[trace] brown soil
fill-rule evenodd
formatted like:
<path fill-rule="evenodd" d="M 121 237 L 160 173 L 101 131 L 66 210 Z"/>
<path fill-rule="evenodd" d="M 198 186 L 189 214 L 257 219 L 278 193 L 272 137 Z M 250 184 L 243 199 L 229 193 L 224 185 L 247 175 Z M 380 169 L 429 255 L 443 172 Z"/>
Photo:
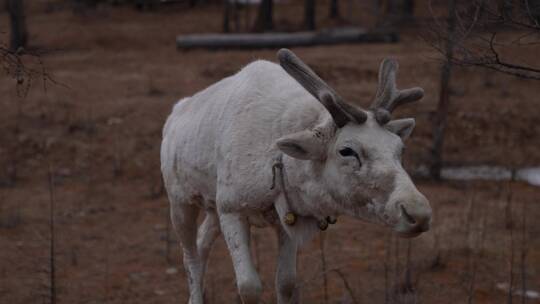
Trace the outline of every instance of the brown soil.
<path fill-rule="evenodd" d="M 46 91 L 36 79 L 26 97 L 18 97 L 14 80 L 3 74 L 0 84 L 0 165 L 0 303 L 47 303 L 49 280 L 49 224 L 50 188 L 48 182 L 48 167 L 54 175 L 56 283 L 59 303 L 186 303 L 188 294 L 179 251 L 172 235 L 167 255 L 167 200 L 161 190 L 158 154 L 163 123 L 176 99 L 193 94 L 257 58 L 274 59 L 276 50 L 178 52 L 174 46 L 175 34 L 220 31 L 222 9 L 213 3 L 189 9 L 181 3 L 143 14 L 125 6 L 116 7 L 104 6 L 77 16 L 61 1 L 32 1 L 28 11 L 31 47 L 52 51 L 42 56 L 47 70 L 60 84 L 48 84 Z M 435 211 L 434 230 L 411 241 L 395 238 L 384 228 L 344 218 L 325 232 L 329 303 L 337 303 L 349 296 L 343 280 L 334 269 L 340 270 L 358 303 L 464 303 L 472 293 L 475 303 L 506 302 L 506 292 L 495 285 L 509 281 L 512 264 L 516 289 L 521 287 L 524 269 L 527 289 L 540 290 L 540 257 L 538 188 L 517 183 L 440 183 L 418 180 L 418 187 L 430 200 Z M 449 163 L 486 163 L 511 166 L 540 165 L 539 84 L 478 69 L 456 69 L 452 78 L 452 100 L 445 157 Z M 398 44 L 344 45 L 294 49 L 347 99 L 366 106 L 375 90 L 377 66 L 383 57 L 395 56 L 402 65 L 398 80 L 401 87 L 417 85 L 426 89 L 423 103 L 400 110 L 398 116 L 416 116 L 418 128 L 408 144 L 407 161 L 409 169 L 427 161 L 431 136 L 431 116 L 437 101 L 439 66 L 436 53 L 418 38 L 419 28 L 409 26 Z M 212 254 L 207 282 L 209 303 L 235 303 L 237 299 L 231 263 L 222 238 L 218 240 Z M 318 237 L 302 250 L 299 269 L 305 303 L 325 303 Z M 264 303 L 274 303 L 273 281 L 276 255 L 275 237 L 269 229 L 254 230 L 255 255 L 264 283 Z M 298 28 L 293 15 L 301 13 L 301 3 L 291 2 L 276 11 L 276 22 L 286 31 Z M 367 25 L 371 22 L 368 12 L 358 13 L 362 6 L 355 4 L 353 16 Z M 517 52 L 511 55 L 534 61 L 539 49 Z M 8 28 L 7 14 L 0 13 L 0 29 Z M 409 244 L 411 281 L 405 280 Z M 321 12 L 319 24 L 332 25 Z M 523 235 L 527 254 L 522 267 Z M 169 267 L 178 267 L 178 273 L 167 274 Z M 523 213 L 526 219 L 526 231 L 522 233 Z M 15 184 L 8 178 L 16 172 Z M 3 42 L 8 36 L 0 30 Z"/>

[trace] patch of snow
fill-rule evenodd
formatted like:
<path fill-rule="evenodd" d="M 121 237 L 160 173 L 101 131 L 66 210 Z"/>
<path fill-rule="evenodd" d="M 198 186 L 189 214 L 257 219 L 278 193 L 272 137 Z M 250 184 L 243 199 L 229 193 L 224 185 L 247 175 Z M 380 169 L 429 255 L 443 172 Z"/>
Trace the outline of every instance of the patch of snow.
<path fill-rule="evenodd" d="M 540 167 L 528 167 L 530 168 L 526 168 L 518 170 L 516 176 L 518 180 L 521 180 L 535 186 L 540 186 Z"/>
<path fill-rule="evenodd" d="M 449 167 L 443 168 L 441 172 L 441 176 L 443 179 L 458 180 L 498 180 L 496 181 L 505 180 L 509 180 L 512 176 L 512 172 L 508 169 L 503 167 L 495 166 L 471 166 L 467 167 Z"/>
<path fill-rule="evenodd" d="M 513 294 L 520 296 L 524 296 L 522 295 L 524 294 L 526 298 L 533 299 L 540 299 L 540 293 L 536 291 L 532 290 L 526 290 L 525 293 L 520 289 L 513 291 Z M 509 288 L 509 284 L 504 282 L 501 282 L 496 284 L 496 286 L 498 289 L 507 293 Z"/>
<path fill-rule="evenodd" d="M 166 292 L 162 290 L 157 289 L 153 291 L 155 292 L 154 293 L 159 296 L 165 295 Z"/>
<path fill-rule="evenodd" d="M 449 180 L 486 180 L 503 181 L 512 179 L 512 170 L 509 168 L 498 166 L 478 165 L 480 166 L 443 167 L 441 171 L 441 178 Z M 540 167 L 527 167 L 516 170 L 515 175 L 516 180 L 526 182 L 531 185 L 536 186 L 540 186 Z M 418 176 L 429 177 L 429 168 L 425 165 L 421 165 L 413 171 L 413 174 Z"/>
<path fill-rule="evenodd" d="M 171 268 L 167 268 L 165 272 L 167 273 L 165 274 L 172 275 L 176 274 L 178 273 L 178 269 L 174 267 L 169 267 Z"/>

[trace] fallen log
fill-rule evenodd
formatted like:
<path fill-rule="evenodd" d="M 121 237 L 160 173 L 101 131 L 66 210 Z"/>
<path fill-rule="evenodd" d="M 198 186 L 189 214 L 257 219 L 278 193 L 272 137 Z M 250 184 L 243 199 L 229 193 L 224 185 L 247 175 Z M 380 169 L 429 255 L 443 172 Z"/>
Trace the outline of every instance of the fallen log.
<path fill-rule="evenodd" d="M 216 49 L 235 48 L 253 49 L 258 48 L 274 48 L 303 46 L 326 45 L 352 43 L 362 43 L 383 42 L 390 43 L 399 41 L 399 36 L 396 32 L 388 31 L 370 31 L 360 28 L 339 28 L 335 29 L 317 31 L 286 33 L 257 33 L 221 34 L 198 34 L 178 36 L 176 40 L 177 48 L 184 50 L 198 48 Z"/>

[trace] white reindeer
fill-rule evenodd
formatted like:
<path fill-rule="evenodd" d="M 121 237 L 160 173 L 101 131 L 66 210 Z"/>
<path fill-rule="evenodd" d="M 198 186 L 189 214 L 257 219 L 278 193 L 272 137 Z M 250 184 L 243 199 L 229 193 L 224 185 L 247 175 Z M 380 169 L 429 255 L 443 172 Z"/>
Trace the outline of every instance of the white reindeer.
<path fill-rule="evenodd" d="M 432 211 L 428 201 L 416 188 L 402 166 L 403 140 L 409 136 L 415 125 L 414 118 L 390 120 L 390 113 L 396 106 L 423 98 L 421 87 L 398 91 L 394 82 L 398 66 L 396 61 L 387 59 L 382 62 L 379 73 L 379 84 L 375 99 L 369 110 L 363 110 L 347 103 L 288 49 L 278 51 L 279 65 L 266 61 L 255 61 L 237 73 L 176 104 L 164 127 L 161 151 L 161 169 L 171 205 L 171 218 L 183 248 L 183 259 L 188 278 L 191 304 L 203 303 L 203 280 L 209 252 L 216 237 L 222 232 L 233 261 L 238 291 L 244 304 L 258 303 L 263 288 L 250 253 L 250 226 L 274 226 L 280 243 L 275 281 L 278 303 L 298 303 L 299 297 L 295 283 L 297 250 L 301 243 L 343 214 L 391 226 L 400 236 L 413 237 L 429 229 Z M 204 220 L 197 230 L 197 218 L 201 209 L 205 214 Z"/>

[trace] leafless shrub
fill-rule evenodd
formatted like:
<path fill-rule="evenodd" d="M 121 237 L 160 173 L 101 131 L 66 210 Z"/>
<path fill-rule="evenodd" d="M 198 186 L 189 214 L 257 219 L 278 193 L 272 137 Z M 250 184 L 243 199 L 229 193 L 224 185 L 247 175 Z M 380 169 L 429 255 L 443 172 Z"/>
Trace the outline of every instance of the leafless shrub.
<path fill-rule="evenodd" d="M 395 236 L 393 236 L 394 242 L 394 280 L 392 290 L 392 298 L 393 298 L 392 302 L 400 301 L 398 300 L 400 299 L 396 296 L 399 296 L 400 276 L 401 273 L 400 268 L 400 239 Z"/>
<path fill-rule="evenodd" d="M 327 267 L 326 263 L 325 246 L 325 233 L 320 233 L 319 242 L 320 252 L 321 256 L 322 276 L 323 280 L 324 296 L 324 304 L 328 304 L 328 288 Z"/>
<path fill-rule="evenodd" d="M 465 213 L 464 228 L 465 228 L 464 232 L 466 248 L 466 249 L 469 255 L 472 247 L 471 234 L 472 227 L 471 223 L 473 219 L 474 215 L 474 202 L 475 198 L 473 193 L 469 198 L 466 211 Z"/>
<path fill-rule="evenodd" d="M 513 177 L 508 183 L 507 188 L 507 192 L 505 208 L 505 225 L 506 229 L 512 229 L 514 225 L 512 213 L 513 192 L 512 187 Z"/>
<path fill-rule="evenodd" d="M 340 277 L 344 284 L 344 286 L 348 293 L 352 301 L 352 303 L 357 304 L 361 303 L 357 300 L 357 299 L 354 293 L 353 289 L 349 283 L 346 277 L 341 270 L 337 269 L 335 271 L 338 276 Z"/>
<path fill-rule="evenodd" d="M 517 59 L 503 56 L 504 51 L 513 48 L 522 48 L 540 44 L 540 26 L 538 22 L 536 8 L 532 9 L 528 0 L 520 1 L 509 6 L 505 3 L 509 1 L 495 1 L 475 0 L 473 1 L 462 1 L 456 11 L 455 51 L 451 57 L 453 64 L 466 67 L 476 66 L 527 79 L 540 80 L 540 67 L 524 62 L 521 58 Z M 432 10 L 434 21 L 430 28 L 430 33 L 427 37 L 426 41 L 446 57 L 448 53 L 443 44 L 453 34 L 447 31 L 444 20 L 436 17 Z M 504 35 L 511 31 L 513 35 Z"/>
<path fill-rule="evenodd" d="M 391 247 L 392 235 L 391 233 L 387 233 L 387 237 L 385 243 L 385 250 L 384 269 L 385 291 L 385 298 L 384 302 L 385 304 L 389 304 L 390 302 L 390 284 L 389 279 L 391 252 Z"/>
<path fill-rule="evenodd" d="M 450 103 L 450 80 L 454 57 L 454 51 L 456 43 L 456 0 L 450 0 L 448 3 L 448 23 L 439 29 L 448 34 L 442 39 L 437 40 L 437 46 L 442 50 L 445 57 L 441 69 L 439 96 L 438 103 L 433 122 L 433 141 L 431 150 L 430 169 L 430 176 L 435 179 L 440 179 L 443 162 L 443 148 L 447 122 L 448 110 Z M 439 31 L 434 32 L 439 34 Z"/>
<path fill-rule="evenodd" d="M 91 104 L 89 104 L 87 112 L 87 126 L 88 146 L 86 158 L 86 173 L 85 177 L 86 181 L 86 206 L 90 205 L 93 196 L 95 192 L 94 174 L 95 158 L 95 134 L 96 124 L 94 119 L 93 108 Z"/>
<path fill-rule="evenodd" d="M 172 265 L 173 262 L 170 256 L 171 248 L 171 241 L 170 237 L 171 233 L 171 221 L 170 208 L 166 208 L 166 215 L 165 219 L 166 225 L 165 246 L 165 251 L 166 261 L 168 265 Z"/>
<path fill-rule="evenodd" d="M 411 260 L 412 242 L 411 240 L 407 240 L 407 249 L 405 263 L 405 268 L 403 274 L 403 279 L 400 280 L 398 287 L 395 291 L 395 298 L 394 303 L 400 303 L 407 304 L 418 303 L 417 282 L 414 282 L 412 278 L 412 264 Z"/>
<path fill-rule="evenodd" d="M 506 226 L 509 230 L 510 248 L 509 271 L 509 282 L 507 298 L 507 303 L 512 304 L 513 297 L 514 283 L 514 253 L 515 249 L 514 234 L 514 229 L 512 215 L 512 204 L 509 203 L 508 206 L 509 206 L 506 213 L 507 223 L 509 222 L 512 224 Z M 511 196 L 509 200 L 511 201 Z"/>
<path fill-rule="evenodd" d="M 122 154 L 120 150 L 121 145 L 120 140 L 120 126 L 123 121 L 121 118 L 113 117 L 108 120 L 108 124 L 112 130 L 113 140 L 113 176 L 118 177 L 123 173 L 122 167 L 123 159 Z"/>
<path fill-rule="evenodd" d="M 411 244 L 412 242 L 413 241 L 409 240 L 408 239 L 407 245 L 406 266 L 404 278 L 404 290 L 408 292 L 412 292 L 415 290 L 414 289 L 411 277 L 412 275 L 411 253 L 412 248 Z"/>
<path fill-rule="evenodd" d="M 384 303 L 399 304 L 403 304 L 418 303 L 418 278 L 413 280 L 413 267 L 412 258 L 413 242 L 408 239 L 405 256 L 401 256 L 400 247 L 400 239 L 393 234 L 389 233 L 386 240 L 385 249 L 385 257 L 384 262 L 385 296 Z M 401 261 L 404 257 L 405 261 Z"/>
<path fill-rule="evenodd" d="M 480 225 L 479 229 L 471 229 L 470 235 L 472 238 L 471 243 L 474 245 L 471 245 L 471 252 L 469 256 L 469 265 L 468 269 L 469 273 L 469 280 L 467 288 L 467 303 L 472 304 L 474 301 L 474 293 L 476 285 L 476 280 L 478 269 L 478 265 L 480 260 L 482 259 L 485 236 L 486 226 L 486 217 L 485 213 L 482 208 L 480 211 Z M 472 217 L 474 214 L 474 210 L 471 211 Z"/>
<path fill-rule="evenodd" d="M 526 270 L 527 270 L 526 260 L 529 246 L 528 242 L 527 233 L 527 211 L 526 204 L 525 200 L 522 203 L 522 218 L 521 220 L 522 224 L 521 229 L 522 227 L 521 234 L 521 252 L 520 256 L 521 276 L 521 290 L 522 290 L 521 294 L 522 304 L 525 304 L 527 298 L 526 294 L 527 290 L 527 286 L 526 282 L 527 276 Z"/>
<path fill-rule="evenodd" d="M 12 50 L 4 43 L 0 41 L 0 65 L 5 74 L 13 80 L 15 81 L 18 95 L 22 97 L 25 97 L 35 80 L 38 79 L 42 81 L 43 89 L 46 90 L 48 83 L 59 84 L 48 72 L 42 59 L 43 51 L 34 51 L 22 48 L 16 50 Z M 1 31 L 0 35 L 3 34 Z"/>
<path fill-rule="evenodd" d="M 20 47 L 15 50 L 8 46 L 2 39 L 0 42 L 0 69 L 10 78 L 14 81 L 17 92 L 18 100 L 16 100 L 16 107 L 17 111 L 14 131 L 14 135 L 17 139 L 21 130 L 22 108 L 22 101 L 29 91 L 33 84 L 37 79 L 42 81 L 43 89 L 46 90 L 48 83 L 52 83 L 66 87 L 65 85 L 58 82 L 48 72 L 42 59 L 42 55 L 46 52 Z M 8 184 L 13 185 L 18 178 L 18 166 L 19 144 L 16 139 L 14 149 L 11 153 L 12 157 L 8 170 Z M 0 30 L 0 37 L 6 34 Z"/>
<path fill-rule="evenodd" d="M 48 185 L 50 202 L 49 225 L 50 238 L 49 241 L 49 285 L 49 304 L 56 304 L 57 295 L 56 291 L 56 280 L 55 239 L 55 217 L 54 219 L 55 211 L 55 204 L 54 181 L 54 173 L 51 163 L 48 166 Z"/>
<path fill-rule="evenodd" d="M 433 270 L 439 269 L 444 267 L 443 253 L 442 253 L 440 241 L 440 234 L 441 234 L 440 230 L 443 225 L 440 224 L 433 227 L 433 231 L 434 245 L 433 244 L 435 254 L 433 259 L 429 267 Z M 438 213 L 438 209 L 434 207 L 433 212 L 434 218 L 437 219 L 439 218 Z"/>
<path fill-rule="evenodd" d="M 104 277 L 104 303 L 107 303 L 109 299 L 110 295 L 110 278 L 109 274 L 110 272 L 109 251 L 109 243 L 106 239 L 105 242 L 105 248 Z"/>

